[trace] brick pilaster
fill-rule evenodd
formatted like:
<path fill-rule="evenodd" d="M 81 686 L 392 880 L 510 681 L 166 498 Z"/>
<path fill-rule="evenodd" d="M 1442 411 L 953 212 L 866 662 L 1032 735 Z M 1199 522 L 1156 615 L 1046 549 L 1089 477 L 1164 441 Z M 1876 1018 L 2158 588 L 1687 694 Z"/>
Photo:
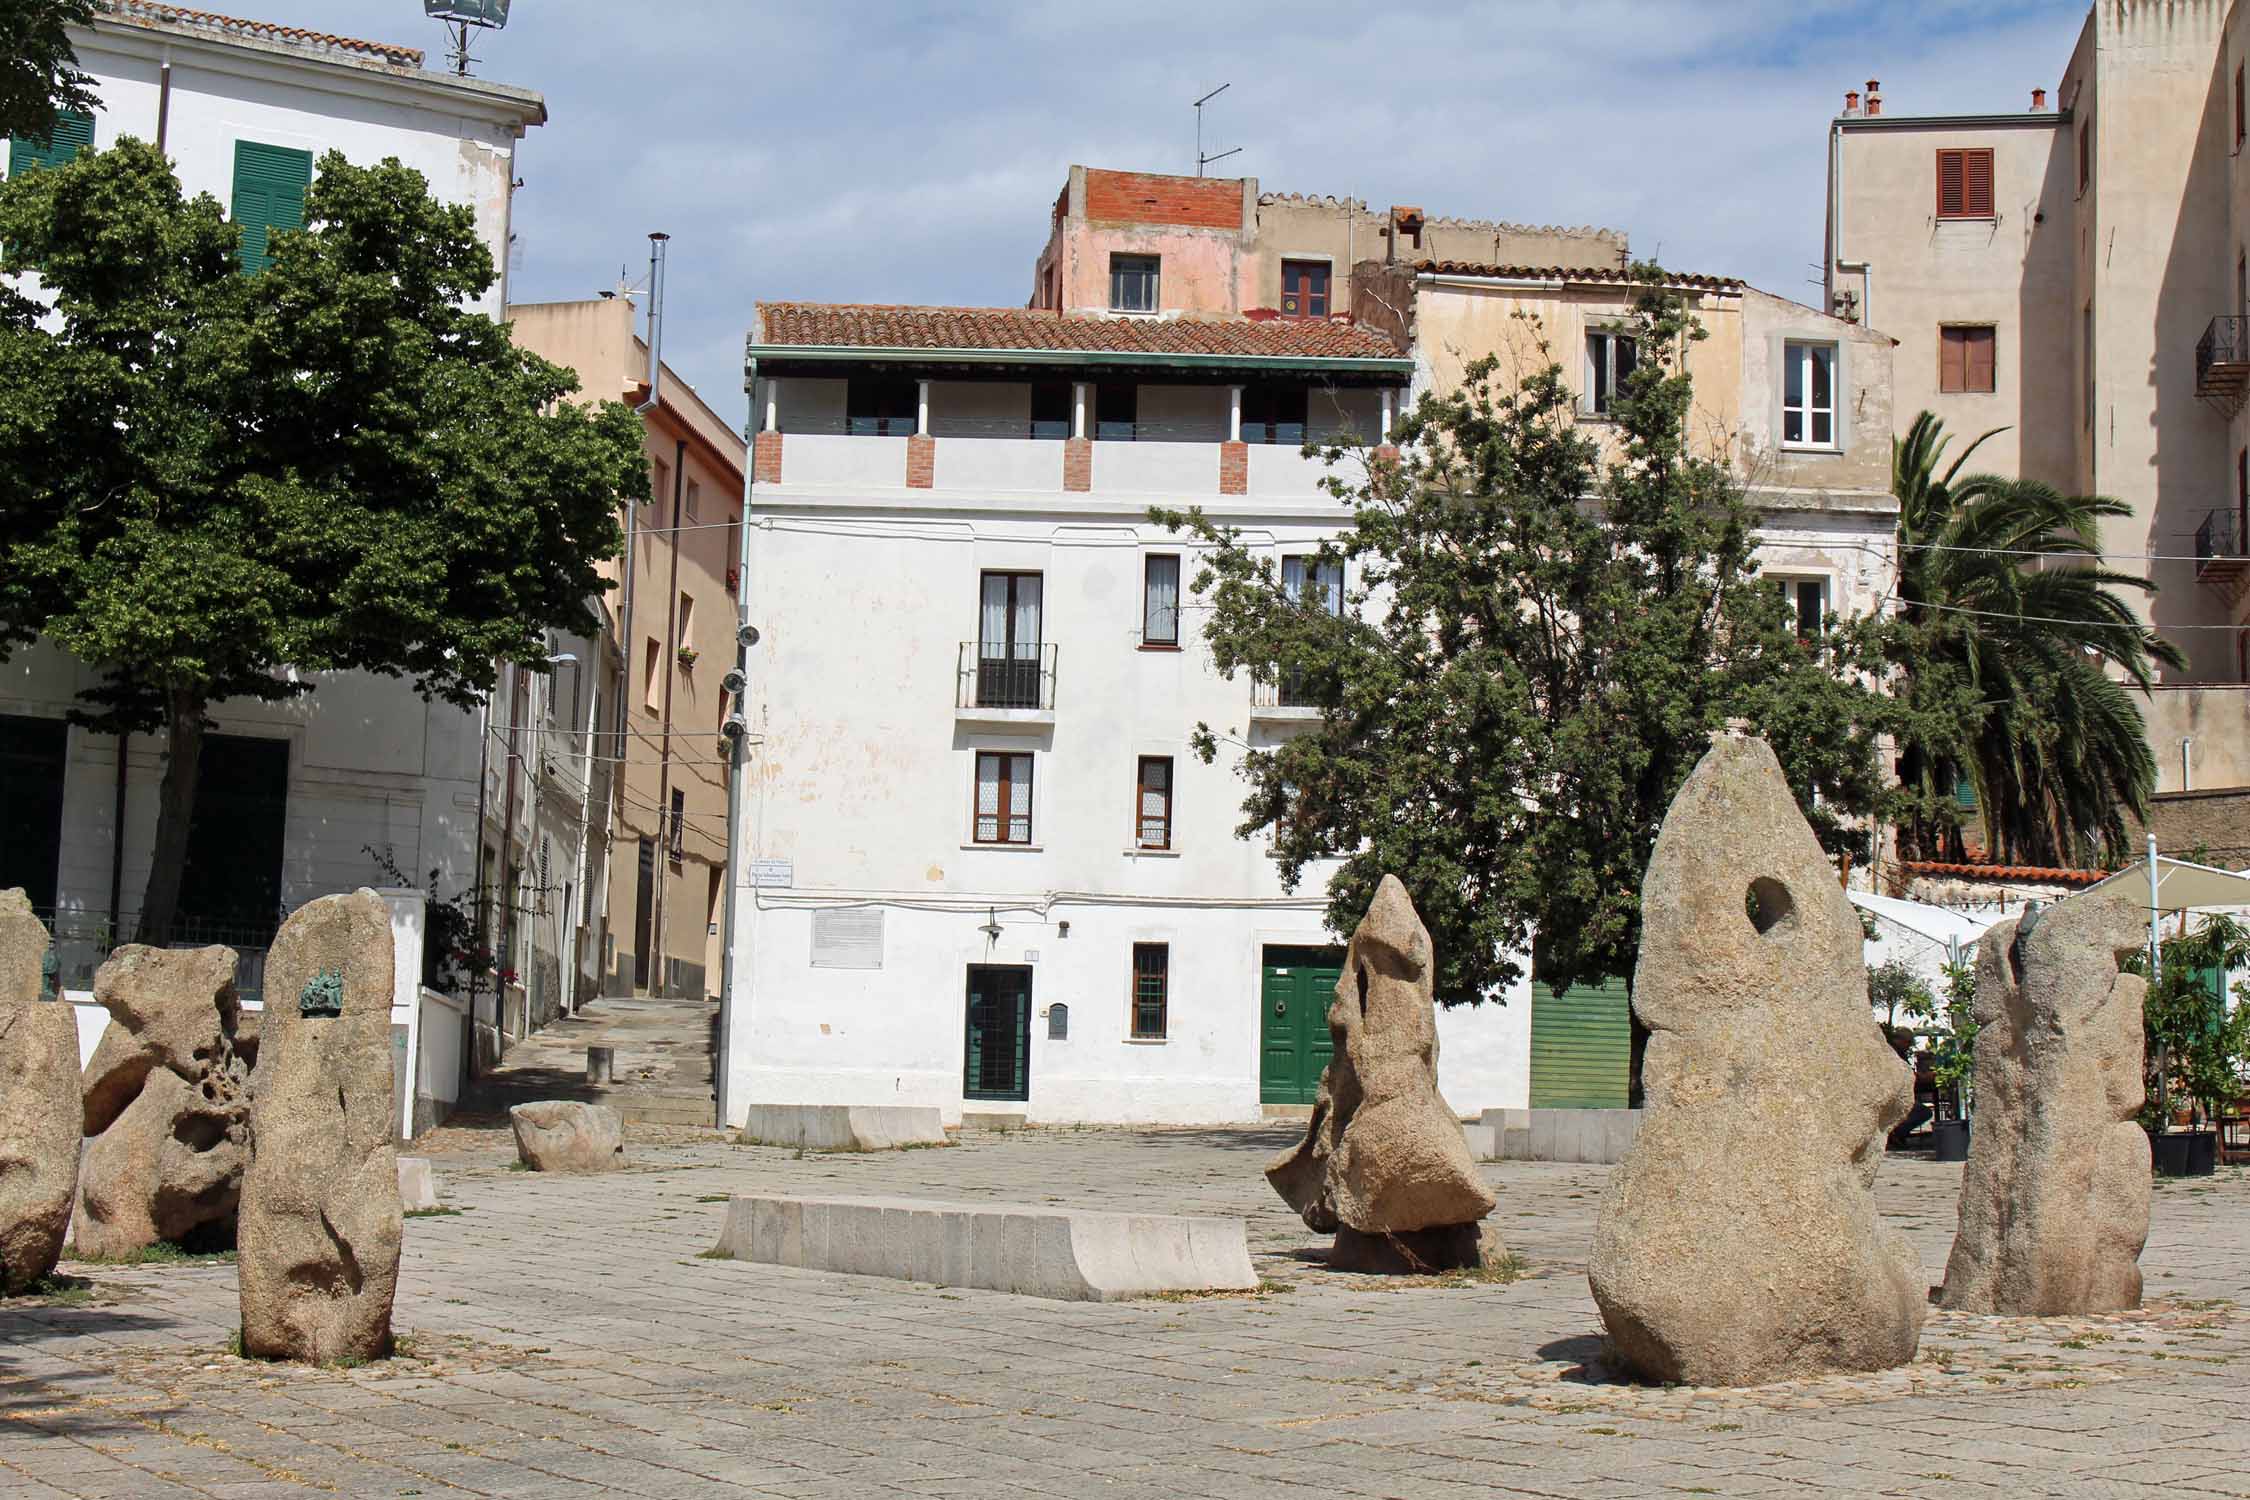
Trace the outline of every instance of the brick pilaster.
<path fill-rule="evenodd" d="M 782 480 L 783 434 L 776 431 L 761 431 L 755 434 L 753 449 L 753 479 L 759 484 L 779 484 Z"/>
<path fill-rule="evenodd" d="M 1240 441 L 1230 441 L 1220 444 L 1218 492 L 1227 495 L 1245 495 L 1248 491 L 1248 443 Z"/>
<path fill-rule="evenodd" d="M 1063 447 L 1063 489 L 1067 492 L 1090 492 L 1092 485 L 1093 457 L 1093 441 L 1087 438 L 1075 437 L 1065 440 Z"/>
<path fill-rule="evenodd" d="M 926 434 L 918 434 L 909 436 L 906 459 L 906 485 L 915 488 L 932 488 L 934 484 L 934 468 L 936 444 L 934 437 Z"/>

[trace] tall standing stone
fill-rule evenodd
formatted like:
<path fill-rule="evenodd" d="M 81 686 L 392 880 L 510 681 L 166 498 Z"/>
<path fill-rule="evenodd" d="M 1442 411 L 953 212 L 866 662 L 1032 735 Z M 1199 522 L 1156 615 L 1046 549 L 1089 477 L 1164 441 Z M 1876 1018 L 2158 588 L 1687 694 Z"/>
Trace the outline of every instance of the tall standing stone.
<path fill-rule="evenodd" d="M 252 1079 L 251 1154 L 239 1211 L 238 1266 L 244 1352 L 252 1356 L 323 1363 L 386 1357 L 392 1348 L 391 1319 L 403 1232 L 391 1114 L 393 1098 L 389 1022 L 395 963 L 387 906 L 373 891 L 315 900 L 288 917 L 269 952 L 258 1064 Z"/>
<path fill-rule="evenodd" d="M 95 975 L 94 993 L 112 1019 L 83 1074 L 85 1148 L 73 1239 L 82 1255 L 123 1256 L 163 1241 L 216 1248 L 231 1248 L 249 1138 L 249 1080 L 255 1057 L 255 1032 L 244 1028 L 234 985 L 237 955 L 225 946 L 176 951 L 129 944 L 115 951 Z"/>
<path fill-rule="evenodd" d="M 1333 1048 L 1304 1141 L 1268 1166 L 1268 1180 L 1313 1230 L 1337 1234 L 1331 1264 L 1352 1270 L 1423 1271 L 1472 1266 L 1502 1254 L 1498 1239 L 1479 1224 L 1497 1203 L 1479 1176 L 1462 1128 L 1438 1091 L 1433 946 L 1402 882 L 1387 874 L 1351 942 L 1328 1016 Z"/>
<path fill-rule="evenodd" d="M 1644 1378 L 1698 1385 L 1746 1385 L 1825 1372 L 1881 1370 L 1913 1359 L 1926 1306 L 1926 1285 L 1907 1242 L 1877 1227 L 1872 1188 L 1888 1131 L 1910 1108 L 1910 1077 L 1871 1019 L 1859 923 L 1764 740 L 1718 735 L 1673 802 L 1653 850 L 1642 893 L 1643 933 L 1632 1005 L 1650 1034 L 1644 1065 L 1645 1115 L 1635 1146 L 1604 1190 L 1589 1275 L 1616 1356 Z"/>
<path fill-rule="evenodd" d="M 0 1294 L 16 1294 L 54 1272 L 69 1225 L 79 1156 L 78 1039 L 72 1007 L 52 1000 L 44 968 L 51 938 L 21 889 L 0 892 Z"/>
<path fill-rule="evenodd" d="M 1979 1028 L 1974 1047 L 1975 1116 L 1959 1207 L 1959 1227 L 1940 1300 L 1945 1307 L 1985 1314 L 2052 1316 L 2115 1312 L 2138 1306 L 2143 1289 L 2138 1260 L 2150 1227 L 2151 1163 L 2147 1137 L 2135 1119 L 2143 1102 L 2143 977 L 2119 972 L 2118 954 L 2145 941 L 2145 911 L 2136 901 L 2114 893 L 2088 893 L 1987 931 L 1980 943 L 1974 1011 Z"/>

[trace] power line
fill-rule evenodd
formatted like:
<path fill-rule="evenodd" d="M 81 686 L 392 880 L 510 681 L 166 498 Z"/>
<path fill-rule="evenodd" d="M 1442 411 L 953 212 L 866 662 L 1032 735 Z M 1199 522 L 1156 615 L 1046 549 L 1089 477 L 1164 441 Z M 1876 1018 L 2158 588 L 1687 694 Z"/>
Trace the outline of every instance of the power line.
<path fill-rule="evenodd" d="M 2249 627 L 2226 624 L 2176 624 L 2159 627 L 2134 621 L 2113 624 L 2056 617 L 2036 616 L 1917 601 L 1907 601 L 1895 595 L 1885 595 L 1882 602 L 1898 604 L 1907 607 L 2014 621 L 2021 623 L 2041 623 L 2101 630 L 2138 629 L 2160 634 L 2186 630 L 2214 630 L 2240 633 Z"/>

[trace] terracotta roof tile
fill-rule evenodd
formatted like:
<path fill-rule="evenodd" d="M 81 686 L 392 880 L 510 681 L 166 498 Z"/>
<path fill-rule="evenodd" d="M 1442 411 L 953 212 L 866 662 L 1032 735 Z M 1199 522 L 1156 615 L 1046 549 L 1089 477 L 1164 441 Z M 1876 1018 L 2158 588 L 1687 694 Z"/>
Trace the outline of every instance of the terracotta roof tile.
<path fill-rule="evenodd" d="M 1627 284 L 1632 278 L 1619 269 L 1599 267 L 1540 267 L 1516 265 L 1494 265 L 1460 261 L 1424 259 L 1413 263 L 1413 270 L 1432 274 L 1511 279 L 1616 284 Z M 1740 291 L 1747 284 L 1738 278 L 1666 272 L 1666 282 L 1670 286 L 1719 291 Z"/>
<path fill-rule="evenodd" d="M 425 54 L 419 49 L 340 36 L 272 22 L 245 19 L 148 0 L 101 0 L 101 9 L 122 18 L 214 30 L 266 41 L 282 42 L 317 50 L 347 52 L 395 66 L 421 68 Z"/>
<path fill-rule="evenodd" d="M 1025 309 L 768 302 L 758 304 L 760 344 L 908 349 L 962 349 L 1247 356 L 1283 359 L 1399 359 L 1402 353 L 1387 337 L 1361 325 L 1329 321 L 1073 316 Z"/>
<path fill-rule="evenodd" d="M 1952 876 L 1962 878 L 2032 882 L 2054 884 L 2093 884 L 2109 877 L 2110 871 L 2057 867 L 2041 867 L 2005 865 L 1982 861 L 1960 862 L 1918 861 L 1902 861 L 1899 867 L 1909 874 Z"/>

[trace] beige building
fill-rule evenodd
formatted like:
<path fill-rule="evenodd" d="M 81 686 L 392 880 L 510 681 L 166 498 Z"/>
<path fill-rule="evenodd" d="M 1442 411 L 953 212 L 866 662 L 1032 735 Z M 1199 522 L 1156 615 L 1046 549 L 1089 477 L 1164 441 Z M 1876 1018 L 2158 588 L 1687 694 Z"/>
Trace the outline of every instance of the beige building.
<path fill-rule="evenodd" d="M 653 500 L 625 516 L 630 566 L 610 565 L 598 675 L 607 794 L 593 799 L 607 814 L 590 843 L 599 869 L 589 879 L 585 917 L 603 933 L 590 981 L 602 994 L 664 994 L 698 999 L 717 994 L 725 862 L 725 754 L 719 730 L 729 706 L 722 680 L 731 666 L 746 443 L 666 366 L 651 403 L 647 346 L 635 333 L 633 301 L 622 298 L 515 306 L 509 311 L 518 343 L 578 372 L 585 395 L 643 408 Z"/>
<path fill-rule="evenodd" d="M 2190 659 L 2154 696 L 2148 716 L 2162 792 L 2250 784 L 2250 721 L 2240 684 L 2250 680 L 2250 564 L 2243 539 L 2250 524 L 2250 336 L 2250 165 L 2245 162 L 2244 68 L 2250 56 L 2250 7 L 2225 0 L 2107 0 L 2091 10 L 2053 96 L 2040 87 L 1987 115 L 1925 116 L 1890 112 L 1873 82 L 1830 124 L 1826 279 L 1831 308 L 1897 339 L 1896 408 L 1900 430 L 1926 407 L 1962 442 L 2004 427 L 1977 455 L 1973 467 L 2039 479 L 2073 492 L 2111 495 L 2132 508 L 2103 531 L 2110 566 L 2147 575 L 2159 588 L 2140 608 Z"/>
<path fill-rule="evenodd" d="M 1759 559 L 1765 576 L 1783 584 L 1808 625 L 1827 613 L 1864 614 L 1880 606 L 1895 559 L 1896 506 L 1890 494 L 1893 349 L 1883 335 L 1726 278 L 1683 274 L 1671 286 L 1689 299 L 1707 337 L 1688 346 L 1687 368 L 1695 383 L 1690 433 L 1706 455 L 1729 464 L 1759 511 Z M 1363 263 L 1354 276 L 1370 324 L 1395 338 L 1415 359 L 1415 392 L 1456 388 L 1468 363 L 1490 354 L 1499 360 L 1497 379 L 1507 385 L 1558 362 L 1579 395 L 1577 422 L 1606 432 L 1609 393 L 1634 358 L 1629 331 L 1639 286 L 1616 268 L 1566 270 L 1424 259 L 1410 264 Z"/>
<path fill-rule="evenodd" d="M 1418 207 L 1395 206 L 1377 215 L 1360 199 L 1262 192 L 1256 178 L 1207 178 L 1074 167 L 1052 210 L 1050 236 L 1036 263 L 1029 307 L 1085 315 L 1130 314 L 1324 318 L 1355 313 L 1351 269 L 1362 260 L 1455 259 L 1572 268 L 1620 268 L 1630 256 L 1622 231 L 1429 217 Z"/>

